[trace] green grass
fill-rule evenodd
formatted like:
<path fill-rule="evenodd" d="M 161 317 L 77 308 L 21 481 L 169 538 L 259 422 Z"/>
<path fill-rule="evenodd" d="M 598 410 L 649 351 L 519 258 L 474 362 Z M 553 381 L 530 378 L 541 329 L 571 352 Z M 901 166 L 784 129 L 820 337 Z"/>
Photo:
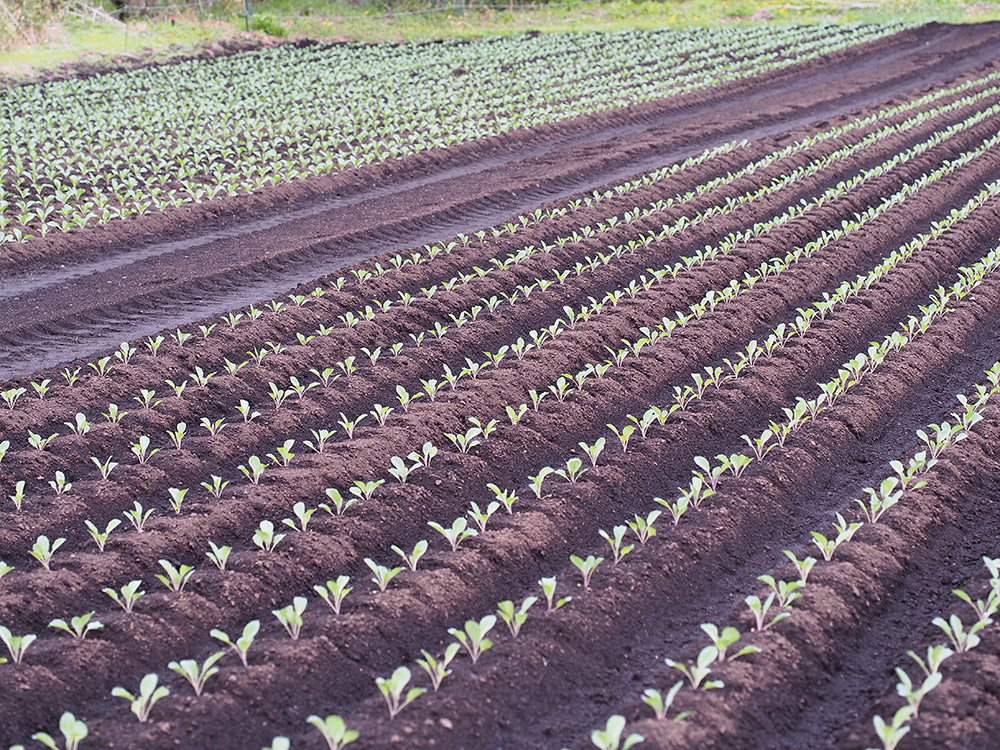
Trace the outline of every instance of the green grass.
<path fill-rule="evenodd" d="M 481 8 L 423 13 L 427 2 L 417 0 L 397 6 L 390 16 L 379 5 L 363 2 L 354 4 L 332 0 L 262 0 L 251 4 L 255 12 L 269 14 L 291 39 L 302 38 L 369 41 L 419 41 L 542 32 L 674 28 L 732 23 L 796 23 L 901 20 L 920 23 L 934 20 L 953 23 L 1000 20 L 1000 0 L 658 0 L 612 0 L 605 2 L 566 0 L 514 10 Z M 240 6 L 235 0 L 226 0 L 202 17 L 178 14 L 175 26 L 167 18 L 129 22 L 124 29 L 67 21 L 48 28 L 43 42 L 0 53 L 0 75 L 26 80 L 64 64 L 81 62 L 107 66 L 123 55 L 153 60 L 191 53 L 198 45 L 244 35 Z M 251 32 L 255 37 L 268 38 L 267 34 Z M 445 5 L 456 0 L 438 0 Z"/>

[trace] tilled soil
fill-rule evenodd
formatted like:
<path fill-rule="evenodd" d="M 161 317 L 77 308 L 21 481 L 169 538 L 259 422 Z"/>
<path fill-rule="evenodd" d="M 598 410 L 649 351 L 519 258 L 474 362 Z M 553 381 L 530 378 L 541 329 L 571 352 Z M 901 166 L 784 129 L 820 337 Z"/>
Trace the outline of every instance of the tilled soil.
<path fill-rule="evenodd" d="M 919 182 L 1000 132 L 1000 116 L 965 122 L 1000 99 L 984 82 L 914 110 L 957 105 L 916 124 L 887 108 L 995 71 L 1000 27 L 924 27 L 832 59 L 691 99 L 672 100 L 467 146 L 332 180 L 292 186 L 201 212 L 182 226 L 171 215 L 93 231 L 59 244 L 31 246 L 0 298 L 0 364 L 29 392 L 0 415 L 0 488 L 6 498 L 24 481 L 23 507 L 4 499 L 0 557 L 15 570 L 0 580 L 0 610 L 13 634 L 38 633 L 23 662 L 0 666 L 1 746 L 53 729 L 66 709 L 88 722 L 83 748 L 258 748 L 285 734 L 297 749 L 325 746 L 307 716 L 337 714 L 362 735 L 355 747 L 530 748 L 589 747 L 589 732 L 621 713 L 653 748 L 875 747 L 872 717 L 902 706 L 893 669 L 944 637 L 930 619 L 968 611 L 950 589 L 986 596 L 984 556 L 997 557 L 1000 406 L 992 400 L 979 423 L 878 524 L 867 524 L 828 561 L 820 559 L 788 618 L 759 633 L 742 598 L 766 592 L 757 576 L 797 577 L 783 552 L 820 557 L 809 532 L 830 533 L 835 514 L 862 521 L 855 501 L 922 446 L 915 431 L 945 420 L 1000 356 L 1000 280 L 995 272 L 783 443 L 674 523 L 656 497 L 673 501 L 690 480 L 696 457 L 752 453 L 742 435 L 757 436 L 856 356 L 896 330 L 1000 241 L 999 198 L 993 198 L 735 378 L 719 379 L 750 341 L 761 342 L 1000 179 L 1000 146 L 986 150 L 938 180 Z M 980 648 L 944 663 L 945 680 L 921 705 L 905 747 L 993 747 L 998 706 L 997 634 L 986 628 Z M 516 639 L 500 621 L 476 664 L 463 651 L 438 691 L 428 691 L 390 721 L 374 680 L 408 664 L 419 687 L 430 685 L 415 659 L 444 652 L 452 628 L 495 611 L 496 602 L 543 596 L 537 582 L 550 575 L 570 602 L 552 611 L 537 601 Z M 692 711 L 682 722 L 656 720 L 640 696 L 682 678 L 663 658 L 691 663 L 707 641 L 700 624 L 735 625 L 760 652 L 711 668 L 720 690 L 681 689 L 671 714 Z M 651 182 L 481 241 L 473 232 L 612 187 L 638 174 L 744 137 L 748 143 Z M 199 698 L 167 662 L 206 658 L 222 647 L 210 630 L 236 635 L 254 618 L 262 624 L 245 666 L 229 651 Z M 621 427 L 718 368 L 718 384 L 623 446 L 606 425 Z M 444 524 L 493 500 L 490 483 L 520 498 L 454 551 L 428 521 Z M 566 394 L 558 383 L 678 315 L 690 320 Z M 660 509 L 656 535 L 617 563 L 599 532 Z M 304 531 L 281 524 L 299 501 L 310 510 L 360 481 L 385 481 L 341 516 L 317 510 Z M 172 691 L 139 724 L 111 688 L 132 689 L 151 671 Z M 794 249 L 823 244 L 707 310 L 691 309 Z M 384 267 L 462 232 L 452 251 L 363 281 L 346 271 Z M 427 555 L 378 592 L 365 559 L 390 567 L 423 539 Z M 802 139 L 877 113 L 878 117 L 729 179 L 747 166 Z M 105 627 L 77 641 L 47 624 L 91 611 Z M 278 312 L 261 301 L 298 283 L 327 293 Z M 336 615 L 312 588 L 348 574 L 353 589 Z M 401 483 L 389 463 L 428 444 L 440 452 Z M 271 613 L 308 596 L 301 636 L 293 640 Z M 573 457 L 589 470 L 575 482 L 551 474 L 536 497 L 530 478 Z M 128 338 L 140 351 L 102 377 L 89 365 Z M 147 592 L 127 614 L 100 590 L 134 581 Z M 196 568 L 182 592 L 159 583 L 160 559 Z M 467 431 L 470 416 L 495 429 L 466 453 L 446 436 Z M 65 539 L 46 570 L 27 553 L 40 534 Z M 860 227 L 854 218 L 914 183 L 922 186 Z M 271 552 L 254 545 L 254 532 L 265 519 L 286 535 Z M 606 557 L 586 589 L 569 555 Z M 114 517 L 123 520 L 100 553 L 83 522 L 102 528 Z M 232 327 L 216 314 L 251 303 L 263 314 Z M 514 348 L 550 325 L 561 332 L 520 357 Z M 638 282 L 582 321 L 569 313 Z M 256 484 L 237 467 L 276 455 Z M 140 531 L 122 515 L 137 504 L 154 511 Z M 232 548 L 224 571 L 207 560 L 210 543 Z M 815 203 L 824 191 L 883 164 L 878 172 Z M 726 250 L 683 268 L 682 260 L 721 243 Z M 141 462 L 133 451 L 144 435 L 158 452 Z M 169 507 L 169 487 L 189 490 L 178 513 Z M 504 267 L 503 260 L 525 247 L 548 249 Z M 608 441 L 594 467 L 580 447 Z M 229 483 L 217 498 L 202 488 L 214 475 Z M 320 452 L 308 448 L 322 428 L 335 431 Z M 278 405 L 268 394 L 313 384 Z M 679 227 L 665 240 L 639 241 L 664 226 Z M 63 495 L 50 486 L 59 471 L 73 484 Z M 167 436 L 181 421 L 188 427 L 180 448 Z M 103 480 L 96 466 L 110 456 L 119 465 Z M 165 338 L 155 357 L 141 342 L 158 334 Z M 648 217 L 625 214 L 673 197 Z M 178 326 L 193 335 L 182 347 L 168 337 Z M 247 423 L 236 409 L 242 401 L 261 414 Z M 295 455 L 285 467 L 277 450 L 288 439 Z M 41 451 L 25 438 L 59 434 Z M 66 366 L 81 379 L 69 388 L 57 371 Z M 404 409 L 398 389 L 424 395 Z M 654 271 L 680 262 L 682 269 L 653 281 Z M 395 408 L 380 426 L 375 415 L 382 404 Z M 590 267 L 599 253 L 633 247 Z M 855 145 L 849 157 L 825 163 L 824 158 Z M 367 305 L 373 319 L 347 325 Z M 109 403 L 129 412 L 117 425 Z M 31 387 L 52 380 L 42 400 Z M 91 424 L 74 435 L 77 413 Z M 445 374 L 471 371 L 450 385 Z"/>

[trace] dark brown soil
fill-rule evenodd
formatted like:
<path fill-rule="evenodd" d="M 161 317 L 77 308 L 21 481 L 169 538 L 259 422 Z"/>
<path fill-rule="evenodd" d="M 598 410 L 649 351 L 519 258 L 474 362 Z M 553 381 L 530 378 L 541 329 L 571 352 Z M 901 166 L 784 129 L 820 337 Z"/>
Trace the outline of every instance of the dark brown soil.
<path fill-rule="evenodd" d="M 893 669 L 940 638 L 930 619 L 962 609 L 951 588 L 985 596 L 983 556 L 1000 557 L 1000 403 L 928 473 L 929 483 L 816 567 L 790 619 L 755 634 L 742 597 L 763 593 L 757 575 L 795 576 L 782 551 L 816 555 L 809 531 L 827 530 L 836 513 L 859 517 L 853 500 L 921 446 L 914 431 L 943 420 L 1000 355 L 1000 278 L 996 273 L 787 442 L 673 525 L 665 512 L 654 537 L 615 565 L 599 533 L 649 511 L 689 482 L 695 457 L 748 452 L 741 435 L 757 435 L 851 358 L 891 331 L 998 243 L 1000 201 L 993 199 L 777 352 L 622 448 L 605 426 L 673 402 L 674 389 L 725 361 L 868 269 L 1000 177 L 1000 151 L 990 150 L 871 221 L 641 351 L 560 402 L 551 394 L 533 411 L 530 396 L 703 298 L 820 236 L 999 132 L 1000 118 L 989 118 L 792 220 L 734 243 L 730 251 L 605 308 L 519 360 L 514 355 L 403 410 L 395 395 L 497 351 L 637 278 L 781 214 L 997 102 L 1000 94 L 872 143 L 849 158 L 619 258 L 457 326 L 449 316 L 671 224 L 726 204 L 875 131 L 885 122 L 850 131 L 661 212 L 589 238 L 557 245 L 555 239 L 732 173 L 797 139 L 994 68 L 1000 28 L 929 26 L 839 58 L 694 100 L 669 101 L 418 158 L 334 182 L 290 186 L 182 225 L 172 216 L 81 235 L 68 245 L 41 247 L 3 287 L 0 312 L 3 367 L 30 391 L 10 410 L 0 406 L 0 439 L 11 443 L 0 463 L 0 558 L 16 569 L 0 581 L 0 625 L 39 636 L 21 664 L 0 665 L 0 747 L 55 729 L 65 709 L 86 721 L 92 733 L 80 748 L 258 748 L 285 734 L 297 749 L 325 746 L 305 718 L 339 713 L 362 737 L 354 747 L 585 748 L 591 730 L 622 713 L 652 748 L 866 748 L 877 744 L 870 719 L 898 709 Z M 980 649 L 946 662 L 947 680 L 924 702 L 905 747 L 994 748 L 1000 689 L 997 633 L 987 628 Z M 651 185 L 368 281 L 333 288 L 340 267 L 365 268 L 459 231 L 468 233 L 539 205 L 553 205 L 746 134 L 751 143 Z M 450 628 L 491 613 L 501 600 L 541 595 L 537 581 L 549 575 L 572 601 L 552 613 L 537 602 L 516 640 L 500 622 L 478 664 L 460 654 L 443 684 L 390 720 L 374 680 L 408 664 L 419 687 L 429 683 L 414 659 L 444 651 Z M 656 721 L 640 699 L 645 688 L 666 689 L 681 676 L 663 658 L 690 663 L 707 642 L 699 624 L 735 624 L 761 653 L 712 667 L 725 689 L 680 692 L 676 711 L 694 711 L 683 723 Z M 213 627 L 235 636 L 253 618 L 262 622 L 246 668 L 228 652 L 200 698 L 166 663 L 218 651 Z M 499 510 L 482 533 L 453 552 L 428 521 L 444 523 L 492 499 L 487 483 L 518 492 L 513 515 Z M 180 326 L 196 335 L 182 348 L 167 339 L 156 357 L 143 350 L 102 379 L 77 357 Z M 387 482 L 340 517 L 317 511 L 303 533 L 280 524 L 299 500 L 311 509 L 328 500 L 323 490 L 377 478 Z M 326 295 L 229 329 L 216 314 L 301 283 Z M 599 461 L 576 484 L 551 476 L 536 499 L 528 479 L 545 466 L 559 467 L 601 436 L 609 442 Z M 359 370 L 275 408 L 267 393 L 350 357 Z M 172 690 L 141 724 L 111 692 L 117 684 L 134 691 L 149 671 Z M 416 572 L 404 571 L 378 593 L 364 558 L 391 566 L 422 538 L 431 544 Z M 155 510 L 141 533 L 123 522 L 99 554 L 83 521 L 102 527 L 138 503 Z M 446 280 L 543 242 L 554 249 L 446 292 Z M 290 440 L 296 457 L 251 485 L 236 468 Z M 389 476 L 390 461 L 428 442 L 441 452 L 403 484 Z M 403 291 L 419 297 L 349 329 L 337 317 Z M 80 641 L 48 628 L 49 621 L 93 611 L 105 628 Z M 444 436 L 466 430 L 470 416 L 499 423 L 486 442 L 462 454 Z M 311 588 L 346 574 L 355 588 L 336 616 Z M 170 592 L 154 578 L 161 558 L 197 569 L 182 593 Z M 293 641 L 270 612 L 308 595 L 302 636 Z M 147 593 L 127 615 L 100 591 L 137 579 Z M 271 341 L 288 347 L 230 376 L 222 366 Z M 40 534 L 66 540 L 45 571 L 27 552 Z M 383 428 L 369 415 L 350 440 L 338 420 L 371 412 L 377 403 L 396 407 Z M 251 539 L 263 519 L 287 534 L 272 553 L 258 549 Z M 604 555 L 588 591 L 568 556 Z M 225 572 L 208 562 L 209 542 L 233 548 Z M 322 454 L 305 447 L 321 427 L 336 430 Z M 144 435 L 159 452 L 140 464 L 130 449 Z M 231 482 L 218 499 L 201 488 L 213 474 Z M 120 464 L 105 482 L 91 460 L 110 456 Z M 170 487 L 190 490 L 178 515 L 167 505 Z M 27 433 L 60 435 L 43 451 L 28 446 Z M 118 426 L 100 416 L 111 402 L 130 412 Z M 69 361 L 82 380 L 68 388 L 55 370 Z M 182 420 L 189 428 L 180 450 L 165 435 Z M 84 436 L 66 427 L 79 411 L 93 423 Z M 74 484 L 64 496 L 49 487 L 59 470 Z M 245 424 L 235 408 L 243 399 L 262 414 Z M 530 410 L 513 426 L 503 409 L 523 402 Z M 39 401 L 29 383 L 45 376 L 53 389 Z M 450 326 L 445 336 L 411 340 L 437 323 Z M 202 418 L 229 422 L 217 436 L 198 426 Z M 156 390 L 155 409 L 136 403 L 142 389 Z M 192 380 L 196 368 L 218 373 L 203 387 Z M 5 498 L 25 481 L 22 510 Z M 191 323 L 219 326 L 205 339 Z M 180 399 L 167 381 L 189 382 Z M 333 332 L 298 344 L 322 325 Z M 383 349 L 373 365 L 361 349 Z"/>

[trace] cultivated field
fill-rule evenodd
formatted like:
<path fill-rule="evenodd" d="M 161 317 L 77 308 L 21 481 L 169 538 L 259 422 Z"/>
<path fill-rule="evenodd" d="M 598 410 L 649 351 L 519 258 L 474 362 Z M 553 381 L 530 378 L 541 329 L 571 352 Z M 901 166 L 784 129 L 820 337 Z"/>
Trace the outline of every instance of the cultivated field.
<path fill-rule="evenodd" d="M 8 659 L 0 668 L 0 746 L 90 748 L 629 748 L 921 748 L 994 748 L 1000 697 L 1000 333 L 1000 26 L 816 27 L 525 39 L 443 46 L 291 48 L 4 91 L 4 210 L 0 270 L 0 635 Z"/>

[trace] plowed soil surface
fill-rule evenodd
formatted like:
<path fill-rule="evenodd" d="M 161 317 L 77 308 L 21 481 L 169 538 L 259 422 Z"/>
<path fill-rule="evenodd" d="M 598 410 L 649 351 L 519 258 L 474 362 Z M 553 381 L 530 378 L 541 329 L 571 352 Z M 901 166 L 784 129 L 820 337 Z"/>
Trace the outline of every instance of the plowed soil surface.
<path fill-rule="evenodd" d="M 0 558 L 15 569 L 0 580 L 0 625 L 37 636 L 21 663 L 0 665 L 0 747 L 55 729 L 64 710 L 87 722 L 89 748 L 261 748 L 281 734 L 297 749 L 327 746 L 306 717 L 337 714 L 362 735 L 353 748 L 591 748 L 590 732 L 618 713 L 655 748 L 863 748 L 879 746 L 871 720 L 898 710 L 896 666 L 924 679 L 908 654 L 948 640 L 931 619 L 957 613 L 969 627 L 975 614 L 951 589 L 985 599 L 991 585 L 982 557 L 1000 557 L 1000 396 L 993 392 L 972 424 L 875 524 L 854 503 L 926 446 L 920 437 L 993 388 L 985 372 L 1000 359 L 1000 268 L 990 264 L 917 330 L 939 286 L 947 290 L 1000 243 L 1000 61 L 1000 26 L 928 25 L 842 54 L 735 85 L 408 158 L 393 164 L 33 244 L 0 281 L 0 375 L 27 392 L 0 412 Z M 901 748 L 1000 748 L 1000 628 L 990 624 L 978 648 L 948 658 Z M 664 659 L 691 665 L 709 642 L 701 624 L 735 627 L 758 652 L 710 665 L 715 691 L 683 686 L 663 721 L 641 699 L 645 689 L 665 691 L 684 676 Z M 477 662 L 463 649 L 436 692 L 416 659 L 444 654 L 454 628 L 536 596 L 517 638 L 499 618 Z M 771 627 L 758 628 L 743 598 L 769 592 L 758 576 L 799 579 L 785 552 L 818 559 L 797 599 Z M 757 459 L 749 442 L 780 425 L 860 356 L 868 359 L 846 389 Z M 701 469 L 696 457 L 752 457 L 675 521 L 669 508 Z M 425 692 L 391 720 L 374 681 L 404 664 Z M 111 688 L 135 689 L 151 671 L 171 690 L 140 724 Z M 167 663 L 207 657 L 226 650 L 200 697 Z M 659 510 L 655 534 L 643 543 L 627 526 L 621 562 L 601 534 Z M 210 633 L 216 628 L 236 638 L 250 620 L 261 621 L 246 664 Z M 863 525 L 825 561 L 810 532 L 835 538 L 837 516 Z M 77 641 L 48 623 L 91 612 L 104 627 Z M 272 612 L 307 596 L 301 633 L 293 639 Z M 429 524 L 462 518 L 479 533 L 453 547 Z M 353 586 L 338 614 L 313 591 L 340 576 Z M 519 498 L 480 526 L 469 514 L 496 500 L 491 485 Z M 144 594 L 127 613 L 103 592 L 136 580 Z M 167 590 L 161 560 L 195 569 L 181 592 Z M 46 569 L 28 553 L 40 535 L 63 540 Z M 588 585 L 569 557 L 603 557 Z M 270 551 L 253 541 L 263 521 L 283 536 Z M 372 579 L 374 565 L 403 567 L 382 592 Z M 561 606 L 548 611 L 539 580 L 553 575 Z M 429 548 L 412 571 L 399 557 L 423 540 Z M 100 552 L 84 521 L 101 529 L 120 519 Z M 870 347 L 896 332 L 896 344 L 875 363 Z M 268 464 L 257 482 L 244 473 L 252 455 Z M 223 570 L 209 560 L 210 546 L 231 548 Z M 732 367 L 776 334 L 783 342 Z M 123 340 L 137 347 L 131 356 L 112 357 Z M 593 464 L 584 448 L 605 443 Z M 337 514 L 337 497 L 359 501 Z M 171 488 L 188 491 L 172 509 Z"/>

